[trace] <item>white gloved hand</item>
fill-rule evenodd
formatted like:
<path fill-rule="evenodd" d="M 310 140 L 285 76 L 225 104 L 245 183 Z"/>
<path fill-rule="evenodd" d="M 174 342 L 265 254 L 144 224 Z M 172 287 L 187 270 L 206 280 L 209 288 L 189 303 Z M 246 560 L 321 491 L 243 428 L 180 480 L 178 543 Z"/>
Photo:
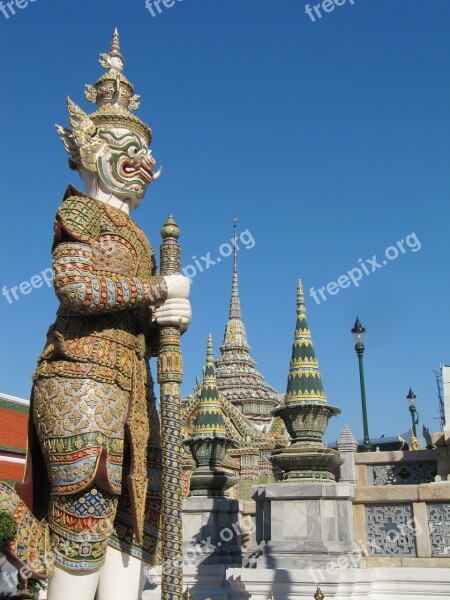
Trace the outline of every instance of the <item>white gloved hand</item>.
<path fill-rule="evenodd" d="M 190 290 L 190 283 L 189 278 L 182 275 L 174 274 L 176 275 L 163 276 L 167 287 L 167 299 L 179 298 L 182 299 L 188 299 Z"/>
<path fill-rule="evenodd" d="M 179 325 L 181 332 L 186 331 L 191 321 L 192 313 L 189 300 L 185 298 L 168 298 L 160 307 L 156 308 L 154 313 L 157 323 L 161 326 L 174 326 Z"/>

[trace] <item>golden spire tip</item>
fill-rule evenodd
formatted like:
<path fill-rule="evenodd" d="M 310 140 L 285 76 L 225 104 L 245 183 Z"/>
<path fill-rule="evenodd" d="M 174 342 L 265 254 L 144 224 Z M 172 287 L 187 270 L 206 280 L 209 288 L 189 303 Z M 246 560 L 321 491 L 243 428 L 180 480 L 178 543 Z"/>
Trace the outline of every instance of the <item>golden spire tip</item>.
<path fill-rule="evenodd" d="M 206 359 L 207 363 L 213 363 L 214 359 L 213 354 L 213 346 L 212 335 L 210 332 L 208 336 L 207 347 L 207 352 Z"/>

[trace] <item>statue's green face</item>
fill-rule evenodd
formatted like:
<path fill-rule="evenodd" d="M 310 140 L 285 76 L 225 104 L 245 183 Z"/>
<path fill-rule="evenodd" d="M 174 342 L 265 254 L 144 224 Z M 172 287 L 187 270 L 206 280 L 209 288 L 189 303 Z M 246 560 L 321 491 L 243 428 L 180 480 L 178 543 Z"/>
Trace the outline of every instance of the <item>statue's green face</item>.
<path fill-rule="evenodd" d="M 99 129 L 97 135 L 106 144 L 96 157 L 96 163 L 98 174 L 105 187 L 118 197 L 132 198 L 134 206 L 138 204 L 145 192 L 148 185 L 158 177 L 160 173 L 154 173 L 155 161 L 152 156 L 145 139 L 136 133 L 131 132 L 126 129 Z"/>

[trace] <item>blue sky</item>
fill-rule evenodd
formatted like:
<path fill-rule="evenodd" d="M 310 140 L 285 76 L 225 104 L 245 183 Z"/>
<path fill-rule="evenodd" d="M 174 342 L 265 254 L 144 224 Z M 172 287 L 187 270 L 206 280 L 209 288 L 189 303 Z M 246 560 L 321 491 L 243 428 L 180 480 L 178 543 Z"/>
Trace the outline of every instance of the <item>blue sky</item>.
<path fill-rule="evenodd" d="M 233 215 L 238 214 L 240 231 L 248 229 L 256 242 L 252 249 L 239 251 L 240 294 L 252 354 L 268 382 L 281 392 L 285 390 L 295 322 L 296 281 L 301 276 L 305 287 L 309 321 L 329 402 L 342 408 L 342 415 L 329 426 L 327 439 L 334 440 L 346 422 L 360 438 L 362 427 L 357 361 L 350 332 L 357 313 L 367 330 L 365 361 L 370 435 L 396 435 L 410 426 L 405 397 L 411 385 L 416 393 L 421 422 L 437 430 L 437 397 L 433 369 L 450 362 L 449 337 L 450 47 L 450 3 L 446 0 L 355 0 L 313 22 L 306 16 L 304 0 L 180 0 L 153 18 L 142 0 L 55 1 L 37 0 L 7 19 L 0 12 L 0 39 L 2 78 L 0 107 L 2 199 L 0 288 L 17 286 L 51 265 L 52 220 L 68 183 L 81 184 L 69 167 L 53 123 L 67 124 L 65 95 L 91 111 L 83 95 L 84 83 L 94 83 L 101 73 L 97 54 L 107 51 L 114 26 L 119 26 L 126 74 L 143 98 L 138 115 L 153 127 L 153 153 L 164 166 L 164 176 L 152 186 L 134 218 L 143 227 L 155 247 L 159 246 L 159 229 L 170 210 L 181 227 L 184 265 L 207 253 L 216 259 L 220 245 L 231 239 Z M 0 351 L 0 391 L 28 398 L 32 372 L 57 306 L 53 291 L 44 284 L 11 304 L 0 295 L 0 314 L 3 340 Z M 184 393 L 188 393 L 201 372 L 208 331 L 213 334 L 216 356 L 223 337 L 230 295 L 232 260 L 225 258 L 194 278 L 191 297 L 195 319 L 183 340 L 185 367 Z M 326 286 L 363 262 L 369 268 L 374 254 L 382 267 L 336 293 L 317 303 L 307 290 Z M 405 241 L 397 259 L 385 260 L 384 250 L 414 233 L 421 246 L 414 253 Z"/>

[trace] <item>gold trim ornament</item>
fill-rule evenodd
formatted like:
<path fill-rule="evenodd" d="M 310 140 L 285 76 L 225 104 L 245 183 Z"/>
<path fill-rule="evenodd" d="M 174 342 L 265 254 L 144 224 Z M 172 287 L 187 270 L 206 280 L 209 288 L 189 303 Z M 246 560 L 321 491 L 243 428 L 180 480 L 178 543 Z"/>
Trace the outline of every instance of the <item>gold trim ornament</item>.
<path fill-rule="evenodd" d="M 193 600 L 193 596 L 190 590 L 190 588 L 188 584 L 183 594 L 183 600 Z"/>
<path fill-rule="evenodd" d="M 317 600 L 324 600 L 325 597 L 324 596 L 319 586 L 317 588 L 316 594 L 315 592 L 314 599 Z"/>

